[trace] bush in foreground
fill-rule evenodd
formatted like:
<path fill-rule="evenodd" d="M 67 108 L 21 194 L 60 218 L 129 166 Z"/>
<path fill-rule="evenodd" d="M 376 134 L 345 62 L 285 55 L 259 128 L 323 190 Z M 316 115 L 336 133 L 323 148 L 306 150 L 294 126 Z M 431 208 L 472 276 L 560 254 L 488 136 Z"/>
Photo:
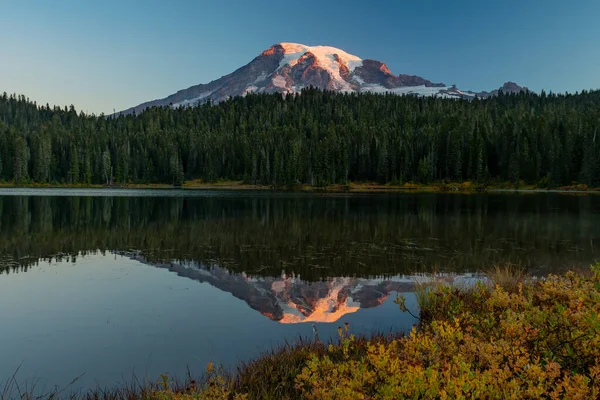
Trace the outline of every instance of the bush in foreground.
<path fill-rule="evenodd" d="M 335 362 L 329 355 L 312 358 L 297 379 L 297 387 L 307 399 L 385 399 L 418 398 L 432 399 L 457 398 L 523 399 L 554 398 L 589 399 L 600 398 L 600 266 L 595 266 L 591 278 L 570 272 L 563 276 L 550 276 L 542 281 L 521 283 L 514 291 L 509 291 L 498 285 L 480 284 L 469 290 L 439 285 L 424 294 L 423 315 L 427 316 L 419 329 L 413 329 L 409 336 L 384 344 L 368 346 L 367 355 L 358 359 L 349 358 L 341 362 Z M 339 346 L 331 352 L 342 351 Z"/>
<path fill-rule="evenodd" d="M 310 354 L 302 371 L 296 378 L 294 387 L 278 398 L 335 399 L 392 399 L 411 398 L 434 399 L 454 398 L 525 399 L 554 398 L 591 399 L 600 397 L 600 265 L 596 265 L 588 275 L 572 272 L 559 276 L 552 275 L 542 280 L 525 280 L 521 274 L 515 274 L 516 286 L 503 276 L 501 284 L 481 283 L 469 289 L 433 284 L 433 290 L 421 291 L 422 323 L 405 337 L 388 340 L 372 341 L 358 340 L 343 330 L 338 344 L 330 346 L 324 354 L 318 352 Z M 243 373 L 251 373 L 253 367 L 251 363 Z M 235 381 L 231 390 L 237 390 Z M 497 270 L 495 276 L 502 276 Z"/>

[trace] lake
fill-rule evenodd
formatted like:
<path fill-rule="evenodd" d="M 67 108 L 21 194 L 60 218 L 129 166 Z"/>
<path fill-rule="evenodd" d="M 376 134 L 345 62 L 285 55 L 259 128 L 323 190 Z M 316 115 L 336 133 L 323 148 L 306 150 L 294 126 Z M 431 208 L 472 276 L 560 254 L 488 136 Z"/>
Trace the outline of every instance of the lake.
<path fill-rule="evenodd" d="M 451 281 L 475 281 L 483 270 L 497 264 L 514 263 L 539 276 L 589 264 L 600 259 L 600 196 L 548 193 L 426 194 L 404 193 L 374 194 L 336 194 L 169 190 L 0 189 L 0 382 L 7 381 L 18 368 L 18 382 L 37 382 L 38 388 L 64 387 L 84 373 L 69 390 L 111 386 L 133 379 L 156 379 L 161 372 L 183 377 L 188 369 L 199 375 L 209 361 L 229 367 L 299 337 L 314 341 L 316 330 L 321 340 L 336 336 L 337 328 L 347 322 L 354 333 L 409 331 L 417 321 L 394 304 L 396 292 L 406 294 L 408 307 L 418 311 L 412 292 L 414 277 L 435 271 Z"/>

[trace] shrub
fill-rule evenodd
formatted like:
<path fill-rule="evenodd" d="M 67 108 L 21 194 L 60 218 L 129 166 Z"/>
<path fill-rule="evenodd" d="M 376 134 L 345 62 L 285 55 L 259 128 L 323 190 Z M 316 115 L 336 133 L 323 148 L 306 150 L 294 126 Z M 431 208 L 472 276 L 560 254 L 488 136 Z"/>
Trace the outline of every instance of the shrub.
<path fill-rule="evenodd" d="M 448 398 L 516 398 L 521 399 L 556 398 L 591 399 L 600 397 L 600 266 L 595 266 L 592 275 L 587 277 L 571 272 L 561 277 L 552 276 L 540 281 L 520 281 L 516 287 L 480 284 L 468 290 L 437 284 L 422 297 L 422 324 L 419 330 L 413 329 L 409 336 L 385 343 L 368 344 L 365 355 L 340 361 L 330 355 L 312 358 L 297 379 L 297 387 L 307 399 L 387 399 L 410 398 L 441 399 Z M 354 345 L 351 340 L 348 345 L 351 353 Z M 340 352 L 340 345 L 330 353 Z"/>
<path fill-rule="evenodd" d="M 600 267 L 600 263 L 586 273 L 569 272 L 561 276 L 552 275 L 540 280 L 529 279 L 521 270 L 510 267 L 497 267 L 489 271 L 488 280 L 469 287 L 454 287 L 435 279 L 418 283 L 416 292 L 421 308 L 421 324 L 404 337 L 386 337 L 358 338 L 350 333 L 347 325 L 339 330 L 339 341 L 326 347 L 316 343 L 308 343 L 273 353 L 243 367 L 236 378 L 230 381 L 216 375 L 193 396 L 202 399 L 249 399 L 270 398 L 293 399 L 395 399 L 408 398 L 433 399 L 479 398 L 488 399 L 533 399 L 546 398 L 587 399 L 600 398 Z M 401 296 L 397 300 L 402 310 L 408 311 Z"/>

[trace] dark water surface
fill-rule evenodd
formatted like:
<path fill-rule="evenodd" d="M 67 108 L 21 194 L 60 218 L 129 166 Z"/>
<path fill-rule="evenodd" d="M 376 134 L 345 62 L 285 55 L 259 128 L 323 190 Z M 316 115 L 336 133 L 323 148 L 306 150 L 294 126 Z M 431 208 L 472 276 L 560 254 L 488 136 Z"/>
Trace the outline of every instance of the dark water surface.
<path fill-rule="evenodd" d="M 0 189 L 0 382 L 6 381 L 19 366 L 18 381 L 38 379 L 38 387 L 64 386 L 75 377 L 86 373 L 71 389 L 110 385 L 129 380 L 134 372 L 139 379 L 154 379 L 162 372 L 183 376 L 188 368 L 199 373 L 209 361 L 230 366 L 296 337 L 314 338 L 313 324 L 322 339 L 335 335 L 337 327 L 348 321 L 354 333 L 409 330 L 416 321 L 393 304 L 396 292 L 405 293 L 413 310 L 412 275 L 434 271 L 445 273 L 449 279 L 470 280 L 483 269 L 499 263 L 517 263 L 538 276 L 576 266 L 586 266 L 600 258 L 600 196 L 552 194 L 417 194 L 327 195 L 282 193 L 154 190 L 56 190 Z"/>

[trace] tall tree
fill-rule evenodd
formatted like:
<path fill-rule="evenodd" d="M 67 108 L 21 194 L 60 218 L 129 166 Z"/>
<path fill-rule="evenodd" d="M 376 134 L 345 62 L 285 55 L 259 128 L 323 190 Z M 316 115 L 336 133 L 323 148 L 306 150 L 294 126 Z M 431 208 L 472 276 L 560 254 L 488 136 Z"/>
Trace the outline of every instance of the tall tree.
<path fill-rule="evenodd" d="M 24 183 L 28 178 L 28 165 L 29 153 L 27 144 L 25 139 L 20 135 L 16 135 L 15 140 L 14 148 L 13 171 L 13 178 L 16 183 Z"/>

